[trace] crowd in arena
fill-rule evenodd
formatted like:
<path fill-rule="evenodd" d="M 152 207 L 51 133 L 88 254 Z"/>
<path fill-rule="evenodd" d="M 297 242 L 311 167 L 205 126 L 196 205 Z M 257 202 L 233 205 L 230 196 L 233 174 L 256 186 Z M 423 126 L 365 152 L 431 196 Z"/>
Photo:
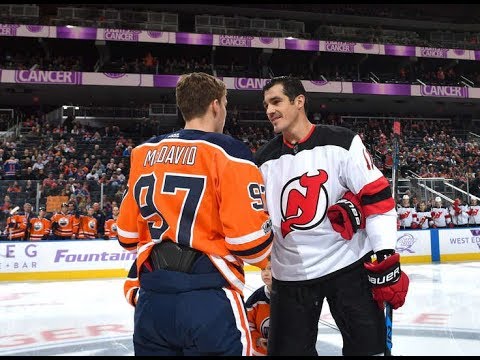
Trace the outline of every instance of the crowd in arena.
<path fill-rule="evenodd" d="M 103 204 L 102 212 L 108 217 L 112 217 L 112 208 L 117 207 L 125 190 L 129 171 L 129 158 L 132 148 L 140 144 L 154 134 L 132 137 L 115 126 L 108 126 L 104 128 L 93 128 L 77 122 L 68 127 L 62 125 L 54 126 L 46 122 L 40 117 L 31 115 L 26 118 L 22 125 L 27 131 L 23 137 L 15 141 L 3 141 L 0 147 L 0 186 L 3 196 L 0 206 L 0 224 L 6 237 L 12 224 L 7 221 L 13 208 L 36 203 L 37 195 L 39 208 L 45 209 L 47 196 L 64 196 L 73 207 L 70 211 L 79 216 L 87 216 L 90 208 Z M 447 121 L 428 121 L 413 118 L 404 122 L 399 149 L 399 164 L 400 176 L 408 178 L 411 173 L 424 177 L 435 177 L 453 179 L 456 186 L 480 198 L 480 149 L 477 141 L 470 141 L 460 135 L 456 137 L 454 126 Z M 391 176 L 393 161 L 393 137 L 390 120 L 374 119 L 367 121 L 357 121 L 345 120 L 337 114 L 330 114 L 323 119 L 316 118 L 318 114 L 311 114 L 312 119 L 328 124 L 348 127 L 358 132 L 373 155 L 376 164 L 387 176 Z M 267 122 L 250 124 L 243 122 L 239 110 L 234 108 L 228 116 L 225 132 L 245 142 L 253 153 L 275 135 Z M 415 223 L 413 214 L 420 211 L 420 200 L 429 210 L 435 206 L 435 197 L 425 198 L 413 194 L 408 227 Z M 444 225 L 459 226 L 454 220 L 456 216 L 450 215 Z M 470 198 L 460 199 L 469 206 L 474 206 Z M 472 217 L 465 224 L 478 224 L 476 217 Z M 47 213 L 47 218 L 55 214 Z M 402 218 L 402 226 L 406 226 Z"/>
<path fill-rule="evenodd" d="M 46 55 L 43 49 L 36 49 L 36 43 L 26 48 L 18 49 L 13 44 L 0 54 L 0 68 L 20 70 L 70 71 L 131 73 L 142 74 L 179 74 L 198 71 L 229 77 L 265 77 L 267 73 L 280 74 L 290 74 L 306 80 L 319 80 L 323 78 L 329 81 L 354 81 L 411 84 L 419 84 L 454 86 L 465 86 L 462 79 L 467 78 L 475 84 L 480 84 L 480 72 L 465 61 L 454 63 L 437 59 L 420 58 L 415 62 L 403 63 L 392 57 L 392 62 L 382 62 L 379 55 L 372 57 L 370 61 L 360 66 L 347 60 L 345 54 L 325 54 L 321 57 L 316 54 L 288 50 L 273 54 L 269 60 L 262 63 L 254 56 L 243 59 L 241 54 L 235 55 L 238 50 L 231 50 L 232 55 L 228 56 L 224 54 L 213 56 L 206 54 L 186 56 L 180 53 L 176 55 L 174 51 L 153 45 L 142 49 L 127 46 L 111 45 L 118 48 L 108 60 L 100 61 L 93 49 L 85 54 L 69 55 L 61 54 L 62 43 L 52 43 L 53 52 Z M 372 72 L 376 77 L 372 78 Z"/>
<path fill-rule="evenodd" d="M 262 62 L 261 49 L 223 48 L 197 47 L 193 55 L 188 46 L 167 44 L 110 42 L 108 58 L 101 55 L 93 42 L 79 40 L 76 47 L 66 46 L 68 39 L 23 39 L 0 37 L 4 50 L 0 54 L 0 69 L 135 73 L 148 74 L 178 74 L 200 71 L 220 76 L 243 77 L 264 77 L 269 74 L 291 74 L 306 80 L 353 81 L 464 86 L 463 78 L 471 79 L 473 85 L 480 85 L 480 73 L 470 61 L 449 61 L 445 59 L 417 58 L 413 61 L 406 61 L 401 57 L 389 57 L 393 61 L 385 61 L 385 56 L 370 56 L 360 61 L 361 54 L 340 54 L 285 50 L 273 52 L 266 62 Z M 34 203 L 38 213 L 51 220 L 55 214 L 47 211 L 46 197 L 57 196 L 66 198 L 65 204 L 74 207 L 66 212 L 77 218 L 88 215 L 92 207 L 109 218 L 120 202 L 128 180 L 130 151 L 154 134 L 173 130 L 160 128 L 155 121 L 148 119 L 134 123 L 127 131 L 116 126 L 94 128 L 81 123 L 55 125 L 48 122 L 43 114 L 30 113 L 21 118 L 22 137 L 17 139 L 5 137 L 0 141 L 0 227 L 5 238 L 11 234 L 13 218 L 23 211 L 11 214 L 14 208 L 26 209 Z M 459 198 L 459 203 L 471 207 L 480 195 L 480 145 L 478 140 L 471 139 L 450 120 L 435 121 L 422 119 L 412 114 L 411 119 L 403 121 L 398 154 L 400 177 L 444 178 L 451 179 L 456 187 L 473 195 Z M 377 114 L 368 120 L 353 120 L 345 114 L 327 113 L 309 113 L 312 122 L 344 126 L 358 132 L 368 148 L 378 168 L 390 177 L 392 173 L 394 145 L 390 114 Z M 238 108 L 229 109 L 225 132 L 244 141 L 253 153 L 275 135 L 262 110 L 256 108 L 246 109 L 263 121 L 254 121 L 250 118 L 243 118 Z M 422 19 L 429 14 L 417 8 L 414 13 L 404 10 L 374 6 L 356 7 L 328 4 L 320 9 L 312 5 L 312 9 L 321 13 L 379 17 L 414 18 Z M 410 208 L 420 213 L 421 203 L 432 214 L 437 199 L 433 194 L 429 197 L 405 193 L 398 196 L 409 196 Z M 411 210 L 408 225 L 399 218 L 402 227 L 440 226 L 430 219 L 417 226 Z M 0 132 L 13 126 L 12 117 L 1 113 L 0 118 Z M 463 226 L 454 220 L 457 212 L 454 208 L 445 222 L 446 226 Z M 388 24 L 371 29 L 373 33 L 381 33 Z M 293 10 L 288 4 L 280 4 L 279 10 Z M 48 15 L 42 14 L 40 23 L 48 23 Z M 25 230 L 21 236 L 28 240 L 29 231 Z M 479 224 L 476 220 L 469 219 L 466 224 Z M 51 228 L 45 239 L 55 234 Z M 102 237 L 106 234 L 100 229 L 97 236 Z M 325 39 L 336 35 L 330 31 Z M 78 232 L 67 236 L 81 237 Z"/>

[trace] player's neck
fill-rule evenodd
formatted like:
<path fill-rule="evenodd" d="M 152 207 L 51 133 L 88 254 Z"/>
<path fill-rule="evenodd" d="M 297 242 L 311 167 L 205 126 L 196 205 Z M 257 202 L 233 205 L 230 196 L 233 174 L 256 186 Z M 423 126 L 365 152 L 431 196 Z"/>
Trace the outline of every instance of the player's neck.
<path fill-rule="evenodd" d="M 187 130 L 195 130 L 207 132 L 221 132 L 216 127 L 216 126 L 215 122 L 205 118 L 195 118 L 185 123 L 184 129 Z"/>
<path fill-rule="evenodd" d="M 309 136 L 315 125 L 313 124 L 305 118 L 305 121 L 300 121 L 294 124 L 291 128 L 287 129 L 283 132 L 283 136 L 284 140 L 292 145 L 294 145 L 305 140 L 305 138 Z"/>

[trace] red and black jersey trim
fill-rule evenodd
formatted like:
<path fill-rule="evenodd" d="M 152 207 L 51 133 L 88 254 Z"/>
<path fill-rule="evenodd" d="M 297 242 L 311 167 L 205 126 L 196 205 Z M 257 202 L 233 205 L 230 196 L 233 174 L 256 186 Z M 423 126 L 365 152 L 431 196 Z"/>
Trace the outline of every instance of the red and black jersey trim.
<path fill-rule="evenodd" d="M 364 186 L 360 192 L 359 191 L 358 197 L 360 200 L 365 217 L 372 215 L 385 213 L 391 210 L 395 207 L 395 203 L 393 198 L 391 189 L 390 185 L 388 181 L 385 177 L 381 177 L 375 181 Z"/>

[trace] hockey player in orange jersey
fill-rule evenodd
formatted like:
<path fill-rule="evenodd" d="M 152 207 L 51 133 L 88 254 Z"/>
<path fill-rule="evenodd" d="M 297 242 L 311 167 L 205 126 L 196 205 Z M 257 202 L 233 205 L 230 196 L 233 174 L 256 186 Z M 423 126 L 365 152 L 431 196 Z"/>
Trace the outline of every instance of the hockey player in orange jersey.
<path fill-rule="evenodd" d="M 117 229 L 117 221 L 119 212 L 119 208 L 115 205 L 112 209 L 112 217 L 105 221 L 105 239 L 109 239 L 114 240 L 112 239 L 118 240 Z"/>
<path fill-rule="evenodd" d="M 51 225 L 51 221 L 45 217 L 46 213 L 45 207 L 40 207 L 39 210 L 38 216 L 34 217 L 30 220 L 29 227 L 29 240 L 34 241 L 43 240 L 47 239 L 50 233 Z"/>
<path fill-rule="evenodd" d="M 33 216 L 32 210 L 32 206 L 30 203 L 26 202 L 23 207 L 24 211 L 22 213 L 18 213 L 19 206 L 11 210 L 10 215 L 7 219 L 7 226 L 5 232 L 9 240 L 29 240 L 29 224 L 30 220 Z"/>
<path fill-rule="evenodd" d="M 121 203 L 117 226 L 119 242 L 123 248 L 137 252 L 137 267 L 140 286 L 135 312 L 135 323 L 133 339 L 135 355 L 251 355 L 252 344 L 243 298 L 243 289 L 245 281 L 244 262 L 261 268 L 266 266 L 272 243 L 271 221 L 264 208 L 264 184 L 259 170 L 248 147 L 242 142 L 222 133 L 225 124 L 227 100 L 226 85 L 220 80 L 205 73 L 190 73 L 181 76 L 176 87 L 177 105 L 185 121 L 184 129 L 152 138 L 132 150 L 128 184 Z"/>
<path fill-rule="evenodd" d="M 124 282 L 124 295 L 127 302 L 135 308 L 138 298 L 138 292 L 140 287 L 140 283 L 138 278 L 137 267 L 137 263 L 136 258 L 131 266 L 131 267 Z"/>
<path fill-rule="evenodd" d="M 267 266 L 261 270 L 261 278 L 265 285 L 262 286 L 253 292 L 246 301 L 247 314 L 252 337 L 253 351 L 253 355 L 259 356 L 263 356 L 267 355 L 267 347 L 269 327 L 270 309 L 270 297 L 272 281 L 271 268 L 270 261 Z"/>
<path fill-rule="evenodd" d="M 73 214 L 68 213 L 68 203 L 62 203 L 61 207 L 61 211 L 55 214 L 51 218 L 53 239 L 76 239 L 78 232 L 79 223 L 79 219 Z"/>
<path fill-rule="evenodd" d="M 80 215 L 79 218 L 78 239 L 96 239 L 98 234 L 97 231 L 97 219 L 93 215 L 95 210 L 90 204 L 87 208 L 87 215 Z"/>

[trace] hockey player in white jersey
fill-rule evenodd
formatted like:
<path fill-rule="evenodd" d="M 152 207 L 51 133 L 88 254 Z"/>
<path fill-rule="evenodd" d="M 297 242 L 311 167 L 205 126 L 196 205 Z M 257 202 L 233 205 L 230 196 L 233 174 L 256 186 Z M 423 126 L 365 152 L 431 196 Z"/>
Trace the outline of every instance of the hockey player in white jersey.
<path fill-rule="evenodd" d="M 433 223 L 431 215 L 431 211 L 427 210 L 426 202 L 422 201 L 421 201 L 419 205 L 419 208 L 416 214 L 417 215 L 416 220 L 416 222 L 412 223 L 412 228 L 415 229 L 426 229 L 430 228 Z"/>
<path fill-rule="evenodd" d="M 469 221 L 469 225 L 472 226 L 479 226 L 480 224 L 480 206 L 478 202 L 478 198 L 477 198 L 473 196 L 472 195 L 470 204 L 468 209 Z"/>
<path fill-rule="evenodd" d="M 438 196 L 437 196 L 431 210 L 431 214 L 433 223 L 431 227 L 434 228 L 441 228 L 452 227 L 454 226 L 452 222 L 451 216 L 447 208 L 442 205 L 442 199 Z"/>
<path fill-rule="evenodd" d="M 271 310 L 268 346 L 268 355 L 317 355 L 316 349 L 318 325 L 324 299 L 327 299 L 333 317 L 340 330 L 343 340 L 343 355 L 376 355 L 384 352 L 386 335 L 383 307 L 386 301 L 395 309 L 404 304 L 409 282 L 407 275 L 400 268 L 400 256 L 395 251 L 397 214 L 388 181 L 374 164 L 371 156 L 357 134 L 343 127 L 315 125 L 307 119 L 307 95 L 301 80 L 291 77 L 278 77 L 270 80 L 263 88 L 263 102 L 267 116 L 277 136 L 256 152 L 256 161 L 260 168 L 265 182 L 266 207 L 272 220 L 275 237 L 271 254 L 272 276 Z M 371 255 L 376 255 L 376 260 L 372 262 Z"/>
<path fill-rule="evenodd" d="M 468 210 L 468 205 L 462 203 L 462 199 L 460 198 L 456 198 L 452 204 L 448 208 L 454 227 L 467 227 L 468 225 L 469 217 Z"/>
<path fill-rule="evenodd" d="M 412 228 L 412 223 L 413 224 L 417 223 L 417 215 L 416 210 L 414 206 L 410 205 L 410 200 L 409 196 L 405 194 L 402 198 L 402 203 L 397 209 L 397 213 L 399 218 L 400 224 L 400 229 L 408 229 Z"/>

